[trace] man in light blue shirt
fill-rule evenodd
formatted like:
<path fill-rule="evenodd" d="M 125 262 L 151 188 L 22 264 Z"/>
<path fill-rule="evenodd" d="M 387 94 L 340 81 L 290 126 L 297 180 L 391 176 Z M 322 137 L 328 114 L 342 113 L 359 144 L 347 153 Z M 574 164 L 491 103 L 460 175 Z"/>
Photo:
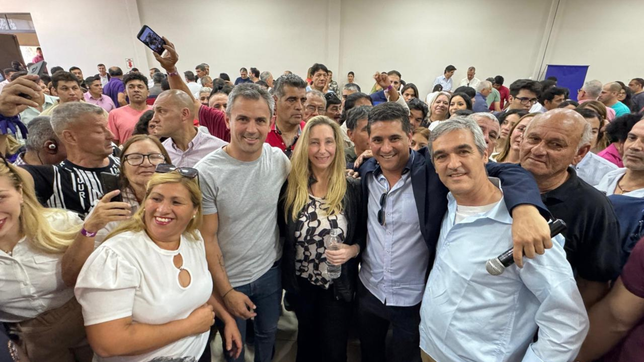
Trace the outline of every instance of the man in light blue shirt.
<path fill-rule="evenodd" d="M 449 65 L 445 68 L 444 75 L 440 76 L 436 78 L 434 83 L 433 86 L 439 84 L 444 88 L 441 90 L 451 92 L 453 87 L 453 84 L 452 77 L 456 69 L 453 65 Z"/>
<path fill-rule="evenodd" d="M 485 265 L 487 260 L 496 257 L 512 246 L 511 226 L 513 221 L 504 201 L 504 196 L 498 179 L 488 178 L 485 168 L 488 158 L 484 136 L 474 121 L 459 117 L 437 127 L 430 136 L 429 152 L 441 182 L 450 190 L 448 197 L 448 210 L 443 219 L 434 266 L 429 277 L 421 305 L 420 343 L 424 361 L 477 361 L 481 362 L 530 361 L 570 361 L 575 358 L 588 331 L 588 318 L 570 266 L 562 246 L 556 242 L 551 250 L 526 262 L 522 269 L 512 265 L 501 275 L 493 276 L 487 273 Z M 538 342 L 532 341 L 538 330 Z"/>

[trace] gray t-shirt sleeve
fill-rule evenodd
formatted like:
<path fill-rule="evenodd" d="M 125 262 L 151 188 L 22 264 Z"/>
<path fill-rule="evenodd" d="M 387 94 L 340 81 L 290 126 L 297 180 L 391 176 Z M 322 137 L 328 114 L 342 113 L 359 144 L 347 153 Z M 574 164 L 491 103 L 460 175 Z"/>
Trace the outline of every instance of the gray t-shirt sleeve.
<path fill-rule="evenodd" d="M 194 167 L 199 170 L 200 176 L 200 186 L 202 194 L 202 203 L 203 215 L 209 215 L 214 214 L 218 212 L 216 201 L 218 187 L 217 187 L 215 179 L 206 172 L 204 172 L 208 167 L 207 162 L 200 162 Z"/>

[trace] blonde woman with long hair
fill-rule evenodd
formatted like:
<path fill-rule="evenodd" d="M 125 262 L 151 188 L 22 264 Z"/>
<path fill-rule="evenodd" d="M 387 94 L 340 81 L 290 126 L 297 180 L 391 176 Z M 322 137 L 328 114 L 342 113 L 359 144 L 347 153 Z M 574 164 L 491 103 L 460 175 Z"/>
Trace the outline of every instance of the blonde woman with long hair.
<path fill-rule="evenodd" d="M 14 325 L 20 339 L 19 344 L 32 361 L 48 361 L 58 362 L 91 361 L 93 354 L 87 342 L 80 306 L 74 297 L 73 288 L 77 274 L 82 265 L 84 244 L 94 245 L 94 235 L 87 230 L 96 230 L 105 224 L 95 218 L 88 218 L 84 223 L 75 213 L 58 209 L 46 209 L 40 205 L 35 195 L 28 172 L 10 165 L 3 156 L 0 162 L 0 288 L 0 321 Z"/>
<path fill-rule="evenodd" d="M 198 360 L 205 349 L 210 329 L 214 323 L 213 300 L 213 284 L 206 259 L 204 242 L 198 230 L 202 219 L 202 195 L 197 181 L 198 171 L 192 168 L 179 168 L 166 164 L 160 164 L 148 184 L 142 205 L 130 220 L 121 223 L 87 260 L 78 278 L 75 293 L 82 307 L 88 339 L 97 355 L 94 361 L 146 361 L 178 358 Z"/>
<path fill-rule="evenodd" d="M 346 349 L 358 271 L 358 256 L 365 243 L 364 213 L 360 206 L 361 192 L 359 181 L 346 176 L 342 133 L 337 123 L 324 116 L 317 116 L 308 121 L 298 142 L 292 158 L 292 169 L 281 193 L 280 216 L 280 231 L 285 240 L 282 262 L 283 286 L 289 294 L 289 299 L 298 319 L 298 344 L 297 361 L 346 361 Z M 342 241 L 339 250 L 327 250 L 324 242 L 334 228 Z M 340 276 L 335 279 L 328 275 L 328 263 L 341 266 Z"/>

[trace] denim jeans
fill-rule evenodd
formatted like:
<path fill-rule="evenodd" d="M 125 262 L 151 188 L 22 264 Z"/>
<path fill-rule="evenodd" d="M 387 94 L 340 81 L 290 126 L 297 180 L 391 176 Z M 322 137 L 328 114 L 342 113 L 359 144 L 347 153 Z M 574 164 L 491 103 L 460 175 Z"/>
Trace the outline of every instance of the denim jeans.
<path fill-rule="evenodd" d="M 296 362 L 347 362 L 347 345 L 352 313 L 353 303 L 335 299 L 333 285 L 327 291 L 321 287 L 313 285 L 306 279 L 298 277 L 299 292 L 291 294 L 292 305 L 298 321 L 297 352 Z"/>
<path fill-rule="evenodd" d="M 385 362 L 387 354 L 392 356 L 391 360 L 395 362 L 421 362 L 419 329 L 420 317 L 420 303 L 414 306 L 406 307 L 400 307 L 388 306 L 382 303 L 359 281 L 358 286 L 358 305 L 359 333 L 362 357 L 362 362 Z M 388 352 L 385 345 L 387 333 L 390 326 L 392 327 L 393 335 L 390 346 L 392 350 Z"/>
<path fill-rule="evenodd" d="M 282 291 L 281 282 L 281 269 L 278 261 L 267 272 L 254 282 L 233 288 L 237 291 L 243 293 L 249 297 L 256 307 L 255 311 L 257 315 L 254 318 L 255 341 L 254 342 L 255 362 L 271 362 L 273 355 L 278 321 L 280 316 Z M 246 342 L 246 320 L 235 317 L 236 322 L 242 337 L 244 347 Z M 245 353 L 245 346 L 239 357 L 236 359 L 230 357 L 224 352 L 224 356 L 227 362 L 243 362 Z M 223 322 L 217 319 L 217 328 L 223 332 Z"/>

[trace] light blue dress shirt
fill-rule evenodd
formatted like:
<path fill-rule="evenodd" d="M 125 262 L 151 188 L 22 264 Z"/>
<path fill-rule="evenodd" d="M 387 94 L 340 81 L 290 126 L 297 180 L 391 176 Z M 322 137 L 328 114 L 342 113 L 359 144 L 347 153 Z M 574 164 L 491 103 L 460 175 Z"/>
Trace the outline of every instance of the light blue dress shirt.
<path fill-rule="evenodd" d="M 452 76 L 448 79 L 443 75 L 436 78 L 434 83 L 433 86 L 438 85 L 436 84 L 441 84 L 443 88 L 443 91 L 451 91 L 453 86 Z"/>
<path fill-rule="evenodd" d="M 369 190 L 368 209 L 368 230 L 366 247 L 362 257 L 362 261 L 359 277 L 363 284 L 379 301 L 388 306 L 407 307 L 416 305 L 421 302 L 429 258 L 429 253 L 420 229 L 419 218 L 413 192 L 409 168 L 414 156 L 412 152 L 407 167 L 400 180 L 390 189 L 388 182 L 379 168 L 367 177 Z M 380 208 L 380 199 L 383 193 L 388 193 L 385 206 L 385 224 L 383 227 L 378 221 L 377 215 Z"/>
<path fill-rule="evenodd" d="M 545 254 L 532 259 L 526 259 L 522 270 L 513 264 L 497 277 L 487 273 L 485 266 L 487 260 L 496 257 L 512 246 L 511 217 L 502 198 L 493 208 L 486 212 L 470 216 L 455 225 L 457 204 L 451 192 L 448 196 L 448 210 L 442 223 L 435 263 L 429 278 L 421 307 L 420 348 L 439 362 L 459 361 L 496 362 L 516 361 L 533 362 L 571 361 L 575 358 L 588 331 L 588 318 L 571 269 L 562 246 L 557 241 Z M 538 342 L 531 343 L 538 328 Z"/>
<path fill-rule="evenodd" d="M 582 160 L 575 166 L 574 165 L 578 177 L 592 186 L 597 187 L 605 175 L 619 168 L 618 166 L 611 162 L 589 151 Z"/>

